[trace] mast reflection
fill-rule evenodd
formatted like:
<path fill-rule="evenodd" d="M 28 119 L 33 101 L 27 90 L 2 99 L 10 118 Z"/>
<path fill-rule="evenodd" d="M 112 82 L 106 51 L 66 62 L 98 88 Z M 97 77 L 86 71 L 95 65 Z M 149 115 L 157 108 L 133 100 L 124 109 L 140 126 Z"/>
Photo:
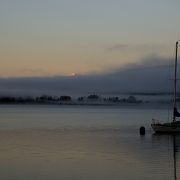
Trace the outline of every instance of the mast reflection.
<path fill-rule="evenodd" d="M 180 134 L 156 134 L 156 133 L 152 135 L 152 140 L 158 144 L 164 143 L 163 144 L 168 146 L 168 144 L 169 144 L 172 151 L 170 151 L 174 153 L 172 155 L 173 161 L 173 177 L 174 175 L 173 179 L 176 180 L 177 180 L 177 154 L 180 150 Z"/>
<path fill-rule="evenodd" d="M 176 139 L 176 135 L 173 135 L 173 153 L 174 167 L 174 180 L 177 180 L 176 165 L 176 156 L 177 150 Z"/>

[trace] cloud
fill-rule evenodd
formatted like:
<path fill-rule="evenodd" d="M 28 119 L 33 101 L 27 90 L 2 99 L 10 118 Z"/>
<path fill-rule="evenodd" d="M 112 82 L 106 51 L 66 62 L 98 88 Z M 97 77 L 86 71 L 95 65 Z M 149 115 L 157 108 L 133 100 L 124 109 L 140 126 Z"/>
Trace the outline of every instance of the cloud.
<path fill-rule="evenodd" d="M 118 50 L 122 51 L 120 50 L 125 50 L 130 48 L 130 45 L 126 44 L 116 44 L 108 48 L 109 51 L 118 51 L 116 50 L 120 51 Z"/>
<path fill-rule="evenodd" d="M 21 73 L 19 74 L 24 74 L 26 76 L 31 76 L 33 74 L 35 76 L 47 76 L 50 74 L 48 72 L 41 68 L 23 68 L 19 70 L 18 70 L 16 74 Z"/>
<path fill-rule="evenodd" d="M 167 49 L 171 49 L 171 46 L 167 44 L 151 44 L 153 43 L 149 44 L 128 44 L 118 43 L 113 45 L 112 45 L 107 48 L 107 51 L 110 52 L 121 52 L 119 53 L 125 52 L 130 53 L 134 52 L 135 53 L 139 52 L 153 54 L 158 54 L 165 53 Z"/>

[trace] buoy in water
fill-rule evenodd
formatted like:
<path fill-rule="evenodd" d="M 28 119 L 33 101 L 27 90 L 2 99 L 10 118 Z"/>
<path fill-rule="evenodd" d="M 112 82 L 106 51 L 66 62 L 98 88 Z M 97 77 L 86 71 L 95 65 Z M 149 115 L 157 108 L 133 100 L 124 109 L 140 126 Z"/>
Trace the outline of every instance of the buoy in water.
<path fill-rule="evenodd" d="M 140 135 L 145 135 L 145 127 L 143 126 L 141 126 L 139 130 Z"/>

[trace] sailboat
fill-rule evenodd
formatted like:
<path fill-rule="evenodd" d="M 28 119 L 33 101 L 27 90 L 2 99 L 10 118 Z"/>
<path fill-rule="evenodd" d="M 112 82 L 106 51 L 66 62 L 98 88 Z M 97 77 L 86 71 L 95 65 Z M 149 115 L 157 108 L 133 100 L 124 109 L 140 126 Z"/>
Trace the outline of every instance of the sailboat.
<path fill-rule="evenodd" d="M 172 121 L 167 123 L 163 123 L 155 122 L 157 121 L 153 119 L 153 121 L 151 125 L 152 129 L 157 133 L 180 133 L 180 121 L 179 121 L 175 118 L 180 117 L 180 113 L 178 111 L 176 107 L 176 103 L 177 87 L 177 65 L 178 49 L 179 41 L 176 41 L 176 51 L 175 58 L 174 75 L 174 82 L 173 99 L 173 112 Z"/>

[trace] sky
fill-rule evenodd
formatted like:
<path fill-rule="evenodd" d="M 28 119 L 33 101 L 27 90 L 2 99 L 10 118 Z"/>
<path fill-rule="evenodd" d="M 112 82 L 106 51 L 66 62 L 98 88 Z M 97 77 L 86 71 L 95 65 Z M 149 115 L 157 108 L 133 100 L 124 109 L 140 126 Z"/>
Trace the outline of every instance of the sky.
<path fill-rule="evenodd" d="M 174 42 L 180 37 L 180 12 L 179 10 L 180 4 L 179 0 L 122 0 L 51 0 L 0 0 L 0 78 L 27 77 L 34 77 L 69 76 L 108 73 L 132 63 L 135 64 L 150 56 L 169 57 L 173 56 Z"/>

